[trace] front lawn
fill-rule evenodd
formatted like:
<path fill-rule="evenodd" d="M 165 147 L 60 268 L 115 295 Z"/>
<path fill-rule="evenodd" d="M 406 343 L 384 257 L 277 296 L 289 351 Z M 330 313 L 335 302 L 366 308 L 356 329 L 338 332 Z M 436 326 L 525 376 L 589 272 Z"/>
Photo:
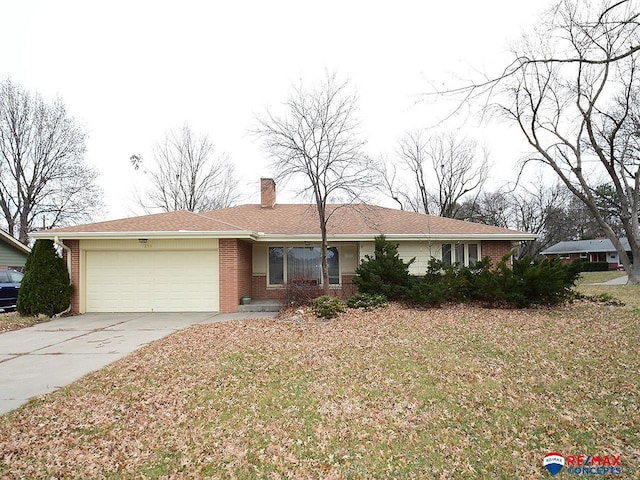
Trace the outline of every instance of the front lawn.
<path fill-rule="evenodd" d="M 395 307 L 369 312 L 351 311 L 332 321 L 312 322 L 273 320 L 234 322 L 192 327 L 144 348 L 108 368 L 0 418 L 0 478 L 353 478 L 455 478 L 550 479 L 541 462 L 550 450 L 567 455 L 619 455 L 623 474 L 618 478 L 637 478 L 640 474 L 640 416 L 638 386 L 640 382 L 640 323 L 632 308 L 583 303 L 557 309 L 505 310 L 457 307 L 418 311 Z"/>
<path fill-rule="evenodd" d="M 0 313 L 0 333 L 19 329 L 27 327 L 50 320 L 50 318 L 45 316 L 22 316 L 16 312 L 9 313 Z"/>
<path fill-rule="evenodd" d="M 581 273 L 577 283 L 578 285 L 589 284 L 593 284 L 604 283 L 608 281 L 616 279 L 626 275 L 625 271 L 605 271 L 601 272 L 583 272 Z"/>

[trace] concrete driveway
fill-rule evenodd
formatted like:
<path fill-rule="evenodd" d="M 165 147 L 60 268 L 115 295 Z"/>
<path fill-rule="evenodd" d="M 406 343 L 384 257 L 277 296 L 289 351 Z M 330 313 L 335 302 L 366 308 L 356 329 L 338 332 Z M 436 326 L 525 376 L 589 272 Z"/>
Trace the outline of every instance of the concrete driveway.
<path fill-rule="evenodd" d="M 233 314 L 195 313 L 135 313 L 113 314 L 87 314 L 56 319 L 27 328 L 0 334 L 0 414 L 10 411 L 25 403 L 29 398 L 53 391 L 72 382 L 125 356 L 140 347 L 191 325 L 245 318 L 274 317 L 276 313 L 251 313 Z"/>

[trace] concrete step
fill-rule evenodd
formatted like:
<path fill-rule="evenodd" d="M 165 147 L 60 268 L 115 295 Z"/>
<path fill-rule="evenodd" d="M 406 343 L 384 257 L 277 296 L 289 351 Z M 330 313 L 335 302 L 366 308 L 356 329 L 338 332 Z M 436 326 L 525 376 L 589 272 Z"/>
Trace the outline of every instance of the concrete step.
<path fill-rule="evenodd" d="M 242 305 L 238 305 L 238 312 L 277 312 L 281 310 L 281 304 L 276 300 L 268 300 L 254 299 L 250 304 Z"/>

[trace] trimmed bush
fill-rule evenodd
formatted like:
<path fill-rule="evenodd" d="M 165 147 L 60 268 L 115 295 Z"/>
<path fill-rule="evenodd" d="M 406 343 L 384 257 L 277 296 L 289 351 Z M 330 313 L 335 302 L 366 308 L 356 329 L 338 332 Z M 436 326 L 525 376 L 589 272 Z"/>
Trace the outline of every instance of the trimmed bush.
<path fill-rule="evenodd" d="M 587 272 L 608 271 L 609 269 L 609 264 L 606 262 L 585 262 L 577 259 L 574 263 L 579 263 L 581 272 Z"/>
<path fill-rule="evenodd" d="M 560 259 L 540 259 L 534 260 L 529 257 L 513 261 L 512 267 L 507 266 L 508 255 L 493 270 L 490 261 L 486 257 L 471 267 L 445 266 L 441 261 L 431 260 L 425 276 L 413 279 L 411 287 L 406 298 L 409 302 L 423 306 L 438 306 L 448 302 L 465 302 L 478 301 L 490 306 L 507 306 L 526 307 L 534 304 L 547 305 L 558 304 L 573 297 L 572 289 L 580 273 L 578 264 L 565 265 Z"/>
<path fill-rule="evenodd" d="M 533 259 L 529 257 L 513 260 L 512 268 L 506 267 L 506 258 L 498 264 L 497 274 L 501 291 L 498 292 L 502 298 L 497 298 L 522 308 L 533 304 L 550 305 L 561 303 L 573 297 L 572 289 L 580 274 L 579 264 L 566 265 L 558 258 Z"/>
<path fill-rule="evenodd" d="M 330 319 L 335 318 L 338 314 L 346 311 L 346 305 L 340 298 L 324 295 L 317 298 L 313 303 L 311 310 L 314 315 L 320 318 Z"/>
<path fill-rule="evenodd" d="M 70 284 L 68 272 L 63 259 L 59 257 L 54 247 L 53 241 L 38 239 L 26 260 L 25 273 L 18 295 L 17 308 L 21 315 L 30 316 L 41 314 L 52 316 L 68 308 L 70 303 L 73 288 Z"/>
<path fill-rule="evenodd" d="M 390 300 L 397 300 L 405 297 L 410 283 L 409 266 L 414 262 L 415 258 L 406 263 L 400 258 L 397 250 L 398 245 L 388 241 L 382 235 L 375 238 L 375 247 L 374 256 L 366 255 L 365 258 L 357 268 L 353 283 L 357 286 L 360 293 L 383 295 Z"/>
<path fill-rule="evenodd" d="M 387 300 L 384 295 L 374 294 L 359 293 L 352 296 L 347 299 L 346 303 L 347 307 L 352 308 L 356 308 L 360 309 L 369 310 L 376 308 L 387 307 Z"/>

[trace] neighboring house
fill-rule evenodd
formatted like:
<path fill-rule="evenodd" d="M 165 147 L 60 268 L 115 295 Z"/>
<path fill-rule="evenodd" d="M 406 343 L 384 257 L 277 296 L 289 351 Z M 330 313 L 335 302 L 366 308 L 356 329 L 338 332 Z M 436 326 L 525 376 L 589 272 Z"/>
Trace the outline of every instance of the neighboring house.
<path fill-rule="evenodd" d="M 26 258 L 31 251 L 29 247 L 25 245 L 3 230 L 0 230 L 0 269 L 12 268 L 18 270 L 22 270 L 26 262 Z"/>
<path fill-rule="evenodd" d="M 615 248 L 609 239 L 595 239 L 591 240 L 563 241 L 556 244 L 541 252 L 542 255 L 550 258 L 559 257 L 566 263 L 570 263 L 577 259 L 581 259 L 588 262 L 607 262 L 609 265 L 609 270 L 616 270 L 622 268 L 622 264 Z M 623 237 L 619 239 L 633 262 L 628 239 Z"/>
<path fill-rule="evenodd" d="M 64 245 L 73 285 L 72 312 L 182 311 L 207 311 L 236 312 L 241 297 L 249 296 L 255 299 L 278 298 L 287 282 L 320 285 L 322 281 L 320 266 L 320 234 L 315 206 L 298 204 L 276 204 L 275 182 L 271 179 L 261 179 L 261 204 L 244 205 L 203 213 L 179 211 L 35 232 L 30 235 L 35 238 L 48 238 Z M 331 287 L 336 294 L 348 295 L 353 292 L 352 279 L 359 262 L 374 251 L 374 238 L 382 233 L 399 245 L 399 253 L 406 260 L 416 257 L 410 273 L 424 274 L 430 257 L 468 264 L 488 255 L 497 263 L 517 242 L 536 239 L 536 235 L 479 224 L 362 204 L 330 206 L 328 265 Z"/>

